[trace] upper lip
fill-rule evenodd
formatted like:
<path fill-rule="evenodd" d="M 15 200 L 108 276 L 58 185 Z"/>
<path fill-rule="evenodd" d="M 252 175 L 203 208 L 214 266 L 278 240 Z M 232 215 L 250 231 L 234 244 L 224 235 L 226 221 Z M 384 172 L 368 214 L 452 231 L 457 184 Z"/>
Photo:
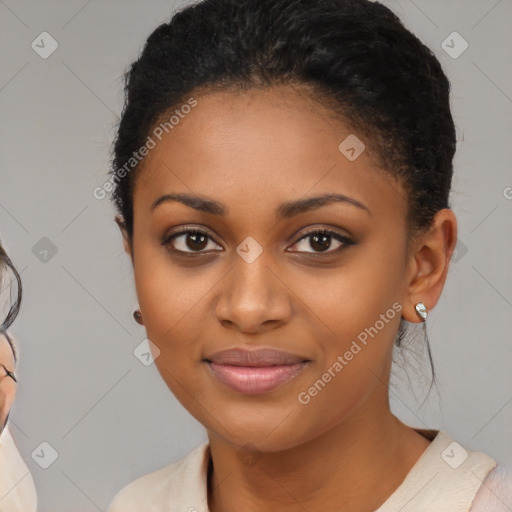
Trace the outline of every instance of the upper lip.
<path fill-rule="evenodd" d="M 286 352 L 272 348 L 264 348 L 253 349 L 239 348 L 229 349 L 217 352 L 204 360 L 218 364 L 222 364 L 240 366 L 252 366 L 256 367 L 284 365 L 291 365 L 309 361 L 308 359 L 292 353 Z"/>

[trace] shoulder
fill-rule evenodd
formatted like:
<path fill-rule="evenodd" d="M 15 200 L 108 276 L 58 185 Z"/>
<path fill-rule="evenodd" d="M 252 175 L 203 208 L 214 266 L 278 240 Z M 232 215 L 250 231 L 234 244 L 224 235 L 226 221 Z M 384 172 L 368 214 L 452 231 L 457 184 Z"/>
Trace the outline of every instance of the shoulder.
<path fill-rule="evenodd" d="M 186 511 L 192 508 L 193 500 L 198 501 L 195 507 L 198 511 L 206 505 L 206 475 L 209 456 L 208 443 L 204 443 L 176 462 L 139 478 L 122 488 L 115 497 L 107 512 L 140 512 L 141 510 L 154 512 L 161 511 L 181 510 Z"/>
<path fill-rule="evenodd" d="M 32 476 L 18 450 L 14 439 L 7 425 L 3 430 L 0 435 L 0 510 L 7 510 L 10 512 L 35 512 L 37 508 L 37 494 Z"/>
<path fill-rule="evenodd" d="M 436 512 L 467 512 L 482 482 L 496 465 L 496 461 L 485 453 L 468 449 L 454 440 L 445 431 L 428 431 L 431 443 L 410 471 L 402 483 L 382 506 L 378 510 L 378 512 L 394 512 L 398 510 L 405 512 L 414 512 L 436 510 Z"/>
<path fill-rule="evenodd" d="M 487 454 L 481 451 L 472 450 L 456 441 L 445 432 L 441 431 L 432 443 L 430 453 L 426 461 L 431 473 L 437 475 L 434 479 L 435 484 L 429 490 L 434 494 L 440 491 L 441 498 L 454 503 L 465 503 L 469 507 L 482 482 L 497 465 L 496 461 Z"/>
<path fill-rule="evenodd" d="M 512 510 L 512 467 L 507 467 L 498 465 L 491 471 L 483 481 L 475 497 L 470 510 L 472 512 L 498 512 Z"/>

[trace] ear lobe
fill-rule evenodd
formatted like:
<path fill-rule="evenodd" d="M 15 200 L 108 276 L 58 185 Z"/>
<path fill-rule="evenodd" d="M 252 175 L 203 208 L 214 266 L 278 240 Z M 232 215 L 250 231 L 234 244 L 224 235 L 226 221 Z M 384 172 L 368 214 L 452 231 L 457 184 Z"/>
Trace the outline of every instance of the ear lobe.
<path fill-rule="evenodd" d="M 123 247 L 125 252 L 131 257 L 132 257 L 130 242 L 124 219 L 122 215 L 118 213 L 115 217 L 115 221 L 117 224 L 121 232 L 123 239 Z"/>

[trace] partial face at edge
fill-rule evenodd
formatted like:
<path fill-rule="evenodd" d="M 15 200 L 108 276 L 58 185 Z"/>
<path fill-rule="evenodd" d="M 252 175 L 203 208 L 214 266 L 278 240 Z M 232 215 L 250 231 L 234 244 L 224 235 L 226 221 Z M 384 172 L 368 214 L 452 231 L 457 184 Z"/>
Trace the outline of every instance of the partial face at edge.
<path fill-rule="evenodd" d="M 5 375 L 4 369 L 0 367 L 0 434 L 3 429 L 10 410 L 14 401 L 16 393 L 16 384 L 13 379 Z M 7 340 L 4 335 L 0 334 L 0 362 L 10 371 L 14 372 L 15 364 L 14 356 L 11 348 Z"/>
<path fill-rule="evenodd" d="M 374 411 L 387 403 L 387 389 L 379 379 L 387 381 L 391 351 L 400 320 L 399 306 L 406 300 L 406 205 L 404 190 L 373 163 L 367 150 L 351 162 L 337 147 L 351 132 L 350 128 L 328 118 L 317 105 L 285 86 L 264 91 L 252 90 L 240 94 L 216 93 L 196 97 L 197 105 L 150 152 L 143 163 L 134 192 L 134 273 L 138 299 L 148 337 L 161 350 L 155 365 L 176 397 L 206 428 L 234 445 L 255 444 L 261 449 L 271 451 L 288 448 L 314 438 L 371 407 Z M 215 378 L 204 359 L 215 352 L 240 346 L 271 347 L 295 354 L 309 361 L 293 379 L 269 392 L 250 395 L 234 391 Z M 276 217 L 276 209 L 284 203 L 326 194 L 340 194 L 365 206 L 361 208 L 350 202 L 335 202 L 290 216 Z M 152 205 L 165 194 L 191 194 L 223 204 L 225 215 L 203 212 L 175 201 L 164 201 L 152 210 Z M 327 371 L 332 376 L 317 393 L 308 391 Z M 184 228 L 202 232 L 198 235 L 177 232 Z M 249 236 L 248 253 L 240 252 Z M 343 356 L 349 351 L 355 355 L 349 360 Z"/>

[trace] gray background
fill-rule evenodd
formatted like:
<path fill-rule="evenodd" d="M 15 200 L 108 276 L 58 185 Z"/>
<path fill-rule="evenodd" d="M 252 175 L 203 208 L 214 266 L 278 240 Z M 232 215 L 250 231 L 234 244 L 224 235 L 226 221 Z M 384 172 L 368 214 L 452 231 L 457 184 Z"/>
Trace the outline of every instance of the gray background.
<path fill-rule="evenodd" d="M 122 105 L 122 73 L 138 54 L 146 37 L 183 2 L 100 0 L 40 1 L 0 0 L 1 69 L 0 74 L 1 141 L 0 164 L 0 237 L 22 274 L 25 291 L 22 313 L 11 330 L 21 346 L 18 399 L 11 414 L 11 430 L 33 474 L 38 492 L 41 512 L 106 510 L 113 496 L 123 485 L 143 474 L 177 460 L 206 439 L 203 429 L 177 402 L 160 379 L 154 365 L 146 367 L 132 353 L 146 335 L 130 316 L 136 304 L 130 259 L 123 253 L 111 203 L 94 199 L 92 190 L 103 183 L 108 167 L 108 153 Z M 452 203 L 459 220 L 459 243 L 441 301 L 428 318 L 428 329 L 439 386 L 440 400 L 434 391 L 425 406 L 418 407 L 425 395 L 419 383 L 416 401 L 406 390 L 391 394 L 393 408 L 402 420 L 416 427 L 441 428 L 466 447 L 484 451 L 506 465 L 512 461 L 512 342 L 512 274 L 510 267 L 512 248 L 512 163 L 512 58 L 512 0 L 385 1 L 437 55 L 452 83 L 453 112 L 459 135 Z M 30 46 L 41 32 L 48 31 L 60 46 L 48 59 L 42 59 Z M 455 30 L 470 44 L 464 53 L 454 60 L 440 45 Z M 58 457 L 48 469 L 42 469 L 30 455 L 45 441 L 58 452 Z M 48 246 L 50 240 L 58 252 L 42 260 L 41 247 Z"/>

